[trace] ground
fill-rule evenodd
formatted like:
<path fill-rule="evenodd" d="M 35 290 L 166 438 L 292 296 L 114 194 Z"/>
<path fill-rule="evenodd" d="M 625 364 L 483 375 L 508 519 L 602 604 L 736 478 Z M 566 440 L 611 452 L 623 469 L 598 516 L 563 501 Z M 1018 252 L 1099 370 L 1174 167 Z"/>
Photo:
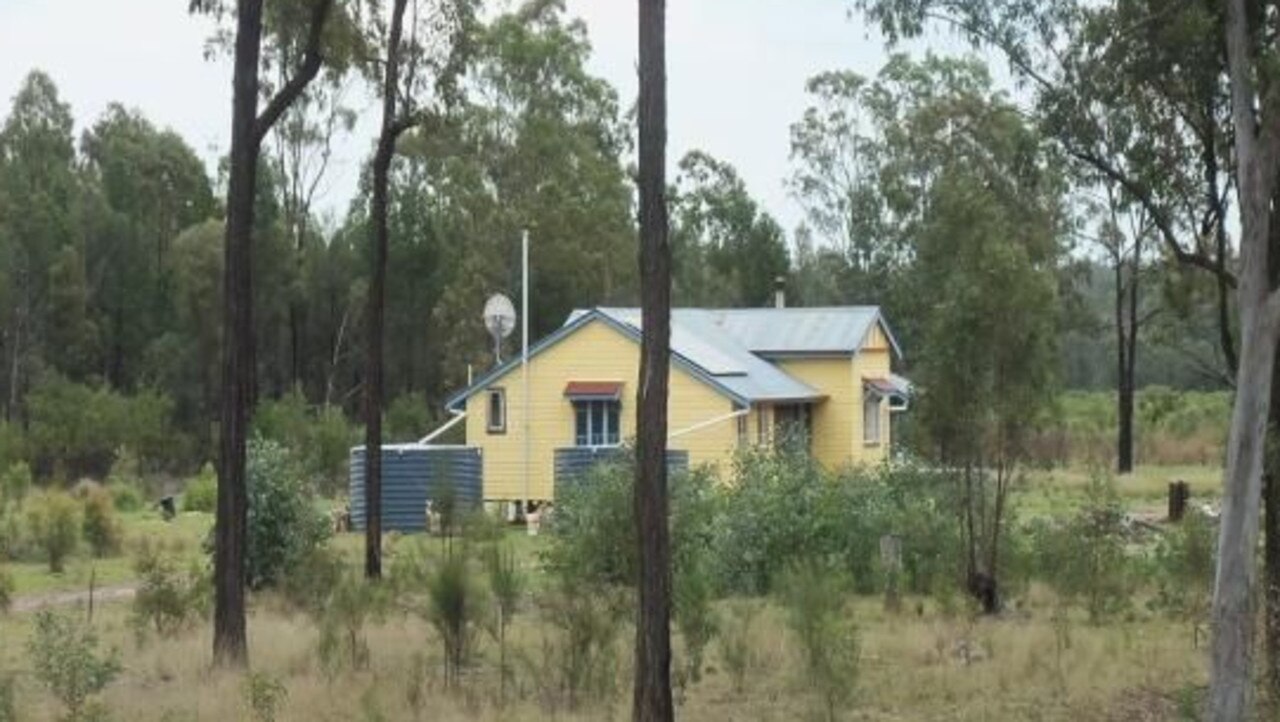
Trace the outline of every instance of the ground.
<path fill-rule="evenodd" d="M 1141 610 L 1095 626 L 1078 610 L 1063 619 L 1047 590 L 1032 588 L 1016 608 L 997 619 L 974 617 L 957 604 L 946 610 L 933 600 L 907 599 L 899 613 L 886 613 L 879 597 L 858 598 L 851 609 L 859 628 L 861 665 L 848 718 L 871 720 L 1170 720 L 1191 718 L 1206 678 L 1202 630 Z M 281 681 L 287 691 L 278 720 L 470 720 L 627 718 L 631 630 L 623 629 L 614 648 L 617 665 L 613 701 L 552 714 L 534 691 L 545 681 L 547 665 L 538 609 L 523 609 L 510 632 L 516 700 L 499 707 L 496 645 L 484 631 L 477 636 L 479 662 L 467 671 L 459 691 L 442 689 L 440 641 L 412 604 L 369 626 L 370 669 L 326 676 L 316 659 L 317 631 L 308 617 L 287 611 L 277 597 L 255 596 L 249 621 L 252 667 Z M 83 614 L 90 574 L 98 588 L 94 623 L 106 644 L 121 651 L 125 670 L 103 698 L 117 720 L 249 719 L 242 675 L 209 671 L 210 630 L 206 624 L 175 639 L 138 640 L 128 620 L 131 571 L 127 556 L 108 560 L 74 559 L 65 574 L 55 578 L 36 565 L 13 565 L 19 588 L 15 610 L 0 619 L 0 674 L 15 671 L 20 719 L 54 720 L 58 713 L 55 703 L 29 674 L 26 650 L 37 604 L 56 604 Z M 800 677 L 798 653 L 773 602 L 756 600 L 761 609 L 749 635 L 754 660 L 743 691 L 734 690 L 714 641 L 708 653 L 706 677 L 684 693 L 679 715 L 684 720 L 789 720 L 809 717 L 816 708 Z M 1145 468 L 1117 485 L 1128 507 L 1141 511 L 1162 509 L 1165 485 L 1176 478 L 1191 482 L 1195 499 L 1207 499 L 1217 482 L 1212 468 Z M 170 524 L 145 511 L 125 517 L 129 536 L 158 538 L 183 555 L 196 557 L 211 522 L 207 514 L 183 514 Z M 1050 513 L 1077 505 L 1089 478 L 1087 471 L 1036 472 L 1030 479 L 1020 505 L 1029 513 Z M 522 565 L 533 572 L 541 540 L 508 531 Z M 363 538 L 349 533 L 332 541 L 357 564 Z M 425 679 L 421 705 L 414 711 L 415 678 Z M 409 548 L 421 540 L 397 539 L 390 554 Z"/>

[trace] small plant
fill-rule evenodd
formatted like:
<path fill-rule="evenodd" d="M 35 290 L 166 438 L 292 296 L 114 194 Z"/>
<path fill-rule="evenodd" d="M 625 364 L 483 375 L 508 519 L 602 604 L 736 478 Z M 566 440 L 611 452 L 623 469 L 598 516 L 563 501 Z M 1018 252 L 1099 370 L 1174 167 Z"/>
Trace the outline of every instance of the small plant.
<path fill-rule="evenodd" d="M 160 553 L 159 549 L 146 542 L 140 548 L 134 567 L 141 582 L 132 601 L 132 621 L 140 640 L 149 629 L 162 637 L 171 637 L 188 628 L 208 611 L 212 580 L 195 564 L 184 573 L 179 572 L 175 560 Z"/>
<path fill-rule="evenodd" d="M 40 548 L 48 561 L 50 572 L 62 573 L 65 558 L 74 551 L 78 543 L 81 522 L 80 505 L 69 495 L 63 492 L 45 492 L 32 497 L 26 505 L 25 511 L 28 530 L 32 543 Z"/>
<path fill-rule="evenodd" d="M 500 703 L 505 703 L 506 695 L 506 684 L 510 672 L 507 662 L 507 630 L 518 609 L 520 599 L 525 583 L 514 554 L 510 549 L 495 545 L 489 548 L 485 557 L 485 565 L 489 581 L 490 590 L 494 599 L 495 622 L 493 626 L 494 635 L 499 645 Z"/>
<path fill-rule="evenodd" d="M 65 720 L 74 722 L 102 716 L 101 709 L 90 704 L 91 698 L 112 682 L 122 669 L 115 651 L 103 657 L 98 651 L 99 641 L 94 631 L 71 617 L 45 611 L 38 614 L 34 634 L 27 646 L 35 675 L 66 708 Z"/>
<path fill-rule="evenodd" d="M 745 689 L 748 674 L 756 664 L 756 654 L 752 644 L 752 628 L 758 607 L 746 600 L 735 600 L 728 605 L 728 613 L 720 625 L 719 644 L 719 654 L 722 664 L 730 676 L 735 693 L 742 694 Z"/>
<path fill-rule="evenodd" d="M 790 566 L 776 586 L 780 591 L 781 602 L 786 611 L 786 620 L 802 651 L 805 683 L 816 693 L 821 701 L 825 719 L 834 721 L 854 695 L 857 683 L 859 653 L 856 629 L 850 619 L 846 603 L 851 582 L 844 573 L 815 562 L 805 562 Z"/>
<path fill-rule="evenodd" d="M 184 490 L 182 498 L 182 510 L 190 512 L 214 513 L 216 507 L 217 499 L 217 477 L 212 465 L 206 462 L 198 475 L 188 482 Z"/>
<path fill-rule="evenodd" d="M 1035 534 L 1039 569 L 1045 570 L 1050 584 L 1065 601 L 1080 600 L 1095 623 L 1122 611 L 1129 605 L 1135 580 L 1125 548 L 1124 511 L 1111 481 L 1104 477 L 1095 477 L 1090 483 L 1084 505 L 1066 524 L 1057 526 L 1041 523 Z"/>
<path fill-rule="evenodd" d="M 618 665 L 616 646 L 626 613 L 626 593 L 611 587 L 561 587 L 541 596 L 540 603 L 544 632 L 540 659 L 525 659 L 529 678 L 537 685 L 545 706 L 554 709 L 562 706 L 575 711 L 587 703 L 604 701 L 616 692 Z"/>
<path fill-rule="evenodd" d="M 27 539 L 21 517 L 16 508 L 11 506 L 0 510 L 0 560 L 17 560 L 27 551 L 26 546 Z"/>
<path fill-rule="evenodd" d="M 316 611 L 317 625 L 320 631 L 319 656 L 326 673 L 332 675 L 337 673 L 343 661 L 353 670 L 367 668 L 370 660 L 370 650 L 364 634 L 365 624 L 372 618 L 379 618 L 387 605 L 383 587 L 368 582 L 361 576 L 352 572 L 346 572 L 339 575 L 328 596 Z"/>
<path fill-rule="evenodd" d="M 144 502 L 144 496 L 135 480 L 122 480 L 112 479 L 108 484 L 107 488 L 111 496 L 112 502 L 116 510 L 123 513 L 131 513 L 142 509 Z"/>
<path fill-rule="evenodd" d="M 109 492 L 101 487 L 94 487 L 87 492 L 83 499 L 82 534 L 96 558 L 103 558 L 117 553 L 121 546 L 123 531 L 116 516 L 112 498 Z"/>
<path fill-rule="evenodd" d="M 427 657 L 422 651 L 418 650 L 413 653 L 405 690 L 405 701 L 412 712 L 415 720 L 420 719 L 427 700 L 425 685 L 428 664 Z"/>
<path fill-rule="evenodd" d="M 476 623 L 480 620 L 484 604 L 482 590 L 475 582 L 466 559 L 459 555 L 447 555 L 427 577 L 428 607 L 427 618 L 441 638 L 444 653 L 446 685 L 452 685 L 458 682 L 462 668 L 467 661 L 472 645 Z"/>
<path fill-rule="evenodd" d="M 16 696 L 17 698 L 16 682 L 11 674 L 0 674 L 0 722 L 18 722 Z"/>
<path fill-rule="evenodd" d="M 711 605 L 712 598 L 710 585 L 705 574 L 693 569 L 685 569 L 676 577 L 674 587 L 674 619 L 683 643 L 683 652 L 674 671 L 675 683 L 682 697 L 688 688 L 701 681 L 705 651 L 717 632 L 717 625 Z"/>
<path fill-rule="evenodd" d="M 0 501 L 5 505 L 20 505 L 28 493 L 33 483 L 33 476 L 30 468 L 25 462 L 17 462 L 0 472 Z"/>
<path fill-rule="evenodd" d="M 288 695 L 287 689 L 281 681 L 264 672 L 255 671 L 249 673 L 245 679 L 242 690 L 245 702 L 248 707 L 253 718 L 257 722 L 275 722 L 278 714 Z"/>
<path fill-rule="evenodd" d="M 6 569 L 0 566 L 0 614 L 7 613 L 11 607 L 16 587 L 13 577 Z"/>
<path fill-rule="evenodd" d="M 1183 520 L 1157 543 L 1152 557 L 1157 593 L 1151 601 L 1151 606 L 1190 623 L 1193 646 L 1198 646 L 1201 624 L 1207 616 L 1212 589 L 1216 555 L 1216 542 L 1213 529 L 1205 515 L 1195 510 L 1189 510 Z"/>

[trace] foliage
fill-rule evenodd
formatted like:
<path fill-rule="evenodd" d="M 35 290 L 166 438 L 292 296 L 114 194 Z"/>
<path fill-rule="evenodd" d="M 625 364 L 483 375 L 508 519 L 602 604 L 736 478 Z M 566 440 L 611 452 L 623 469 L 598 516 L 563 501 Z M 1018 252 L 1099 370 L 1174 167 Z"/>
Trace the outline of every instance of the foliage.
<path fill-rule="evenodd" d="M 804 665 L 804 681 L 820 698 L 825 719 L 835 720 L 856 694 L 859 665 L 859 648 L 856 628 L 847 609 L 847 596 L 852 585 L 846 573 L 811 560 L 792 564 L 782 575 L 777 585 L 780 600 L 786 611 L 786 621 L 801 649 Z"/>
<path fill-rule="evenodd" d="M 1136 583 L 1134 563 L 1127 556 L 1123 509 L 1111 479 L 1099 476 L 1091 480 L 1084 505 L 1064 524 L 1042 522 L 1035 535 L 1039 568 L 1042 574 L 1066 602 L 1082 602 L 1092 621 L 1097 622 L 1126 608 L 1131 602 L 1131 594 Z"/>
<path fill-rule="evenodd" d="M 691 569 L 686 565 L 673 585 L 673 615 L 683 646 L 674 671 L 674 683 L 682 696 L 689 687 L 701 681 L 706 649 L 717 633 L 717 625 L 712 603 L 712 587 L 705 569 Z"/>
<path fill-rule="evenodd" d="M 119 552 L 123 538 L 123 528 L 117 516 L 112 495 L 108 490 L 99 486 L 90 490 L 83 500 L 82 525 L 83 537 L 96 557 L 103 558 Z"/>
<path fill-rule="evenodd" d="M 462 669 L 469 661 L 472 652 L 477 625 L 482 621 L 487 601 L 483 587 L 479 584 L 467 559 L 463 555 L 447 554 L 426 577 L 428 601 L 426 617 L 440 637 L 443 649 L 446 685 L 457 685 Z"/>
<path fill-rule="evenodd" d="M 299 462 L 301 469 L 319 492 L 326 495 L 333 495 L 345 489 L 349 450 L 354 437 L 352 428 L 339 409 L 330 406 L 312 409 L 301 392 L 295 389 L 278 400 L 268 401 L 259 406 L 254 418 L 254 430 L 263 438 L 277 442 L 287 448 Z"/>
<path fill-rule="evenodd" d="M 312 490 L 294 457 L 282 446 L 274 442 L 258 438 L 249 442 L 247 468 L 248 502 L 248 544 L 246 552 L 246 581 L 251 588 L 259 589 L 277 584 L 311 551 L 327 539 L 331 531 L 327 519 L 316 507 Z"/>
<path fill-rule="evenodd" d="M 189 628 L 206 615 L 211 599 L 211 579 L 207 571 L 194 563 L 182 572 L 176 559 L 163 553 L 161 547 L 145 542 L 140 545 L 134 564 L 134 569 L 140 580 L 132 602 L 132 622 L 140 638 L 149 628 L 162 637 L 172 637 Z"/>
<path fill-rule="evenodd" d="M 211 513 L 215 512 L 217 501 L 217 477 L 212 464 L 206 463 L 201 469 L 199 474 L 188 482 L 183 492 L 181 502 L 183 511 Z"/>
<path fill-rule="evenodd" d="M 252 716 L 256 722 L 275 722 L 280 709 L 288 698 L 288 691 L 283 682 L 265 672 L 253 671 L 246 675 L 242 688 L 242 694 Z"/>
<path fill-rule="evenodd" d="M 23 517 L 15 507 L 0 508 L 0 560 L 15 560 L 21 557 L 27 552 L 28 540 L 24 527 Z"/>
<path fill-rule="evenodd" d="M 100 692 L 116 678 L 122 668 L 115 651 L 103 657 L 98 651 L 99 639 L 93 629 L 68 616 L 46 611 L 37 613 L 34 633 L 27 646 L 35 676 L 66 708 L 66 719 L 71 721 L 82 720 L 91 709 L 90 698 Z"/>
<path fill-rule="evenodd" d="M 1156 542 L 1151 559 L 1157 593 L 1151 600 L 1151 606 L 1190 621 L 1195 629 L 1207 615 L 1211 598 L 1216 560 L 1216 536 L 1214 526 L 1205 514 L 1193 508 L 1188 509 L 1183 519 Z"/>
<path fill-rule="evenodd" d="M 0 722 L 18 722 L 17 709 L 17 688 L 13 674 L 2 674 L 0 678 Z"/>
<path fill-rule="evenodd" d="M 76 548 L 81 532 L 81 513 L 80 504 L 66 492 L 44 491 L 29 498 L 25 506 L 25 515 L 30 542 L 40 549 L 46 558 L 51 572 L 61 573 L 65 558 Z"/>
<path fill-rule="evenodd" d="M 519 608 L 522 594 L 526 585 L 525 576 L 520 569 L 513 550 L 494 542 L 486 551 L 483 558 L 496 618 L 491 630 L 499 645 L 500 702 L 505 702 L 507 680 L 510 673 L 507 662 L 507 631 Z"/>
<path fill-rule="evenodd" d="M 11 607 L 16 588 L 13 577 L 4 567 L 0 567 L 0 614 L 7 613 Z"/>
<path fill-rule="evenodd" d="M 618 588 L 558 585 L 538 596 L 539 614 L 543 636 L 538 656 L 529 656 L 524 661 L 530 678 L 536 685 L 544 706 L 554 710 L 562 707 L 572 710 L 608 699 L 616 690 L 618 665 L 616 645 L 629 607 L 627 595 Z"/>
<path fill-rule="evenodd" d="M 10 465 L 0 473 L 0 507 L 21 504 L 32 486 L 33 481 L 31 469 L 26 463 L 18 461 Z"/>

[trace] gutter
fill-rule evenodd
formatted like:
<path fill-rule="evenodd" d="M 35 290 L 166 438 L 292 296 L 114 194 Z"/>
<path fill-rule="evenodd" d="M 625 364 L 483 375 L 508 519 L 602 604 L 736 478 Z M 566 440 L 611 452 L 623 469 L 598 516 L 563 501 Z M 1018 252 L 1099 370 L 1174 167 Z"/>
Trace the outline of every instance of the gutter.
<path fill-rule="evenodd" d="M 744 416 L 750 413 L 750 407 L 745 407 L 729 413 L 699 422 L 691 426 L 669 433 L 667 439 L 670 440 L 686 434 L 690 433 L 739 417 Z"/>
<path fill-rule="evenodd" d="M 465 418 L 468 413 L 464 410 L 449 409 L 449 412 L 455 415 L 454 417 L 418 441 L 417 443 L 421 445 L 427 445 L 436 438 L 440 436 Z"/>

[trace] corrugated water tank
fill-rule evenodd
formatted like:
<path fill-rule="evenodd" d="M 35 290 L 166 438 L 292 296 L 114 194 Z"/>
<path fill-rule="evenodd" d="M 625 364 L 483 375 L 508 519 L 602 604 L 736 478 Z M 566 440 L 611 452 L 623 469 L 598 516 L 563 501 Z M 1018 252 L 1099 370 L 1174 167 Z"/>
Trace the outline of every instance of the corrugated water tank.
<path fill-rule="evenodd" d="M 477 508 L 482 502 L 482 471 L 481 454 L 478 448 L 463 446 L 431 446 L 419 444 L 396 444 L 382 446 L 382 531 L 421 532 L 426 528 L 426 500 L 438 497 L 445 485 L 452 485 L 456 501 L 461 509 Z M 351 449 L 349 490 L 352 529 L 363 530 L 365 525 L 365 487 L 366 453 L 364 445 Z"/>

